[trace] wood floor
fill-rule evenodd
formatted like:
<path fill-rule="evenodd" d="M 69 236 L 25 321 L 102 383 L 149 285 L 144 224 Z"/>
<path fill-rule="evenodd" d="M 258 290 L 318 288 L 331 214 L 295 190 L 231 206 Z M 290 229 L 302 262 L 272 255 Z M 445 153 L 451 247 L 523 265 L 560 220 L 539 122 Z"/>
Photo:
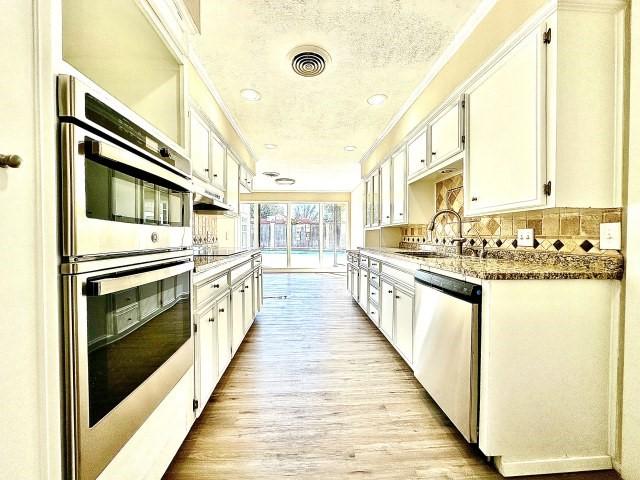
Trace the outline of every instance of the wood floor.
<path fill-rule="evenodd" d="M 414 378 L 410 370 L 346 292 L 344 274 L 273 274 L 264 276 L 264 306 L 245 341 L 164 477 L 168 480 L 269 479 L 293 478 L 298 479 L 485 479 L 502 478 L 477 450 L 466 443 Z M 539 477 L 544 480 L 591 480 L 618 479 L 614 473 L 606 472 Z"/>

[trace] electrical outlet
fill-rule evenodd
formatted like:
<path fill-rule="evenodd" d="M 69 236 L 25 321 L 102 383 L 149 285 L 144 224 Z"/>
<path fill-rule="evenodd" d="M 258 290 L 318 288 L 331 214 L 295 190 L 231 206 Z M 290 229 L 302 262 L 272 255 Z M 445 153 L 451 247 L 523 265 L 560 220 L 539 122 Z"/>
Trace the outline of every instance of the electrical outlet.
<path fill-rule="evenodd" d="M 600 226 L 600 250 L 621 250 L 621 223 L 601 223 Z"/>
<path fill-rule="evenodd" d="M 517 236 L 517 242 L 518 246 L 527 247 L 533 247 L 534 239 L 534 229 L 518 229 Z"/>

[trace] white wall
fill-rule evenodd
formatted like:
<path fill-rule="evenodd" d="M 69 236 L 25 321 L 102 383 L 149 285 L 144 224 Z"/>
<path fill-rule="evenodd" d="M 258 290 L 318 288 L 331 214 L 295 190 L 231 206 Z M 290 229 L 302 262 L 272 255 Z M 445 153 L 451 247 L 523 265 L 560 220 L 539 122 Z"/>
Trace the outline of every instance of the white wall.
<path fill-rule="evenodd" d="M 626 253 L 626 296 L 623 399 L 621 468 L 623 478 L 627 480 L 640 479 L 640 0 L 633 0 L 631 18 L 631 64 L 629 148 L 628 195 Z"/>
<path fill-rule="evenodd" d="M 361 182 L 351 194 L 350 208 L 351 222 L 350 226 L 351 230 L 350 241 L 350 248 L 364 247 L 364 182 Z"/>

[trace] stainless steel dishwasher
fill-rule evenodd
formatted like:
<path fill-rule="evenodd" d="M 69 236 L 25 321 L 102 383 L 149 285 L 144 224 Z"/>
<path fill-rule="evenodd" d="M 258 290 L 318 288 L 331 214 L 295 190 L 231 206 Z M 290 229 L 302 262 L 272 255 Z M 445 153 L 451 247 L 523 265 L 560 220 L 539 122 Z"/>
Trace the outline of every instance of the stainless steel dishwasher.
<path fill-rule="evenodd" d="M 418 270 L 415 275 L 416 288 L 414 344 L 414 375 L 469 443 L 477 443 L 479 364 L 479 322 L 482 291 L 481 286 L 434 273 Z"/>

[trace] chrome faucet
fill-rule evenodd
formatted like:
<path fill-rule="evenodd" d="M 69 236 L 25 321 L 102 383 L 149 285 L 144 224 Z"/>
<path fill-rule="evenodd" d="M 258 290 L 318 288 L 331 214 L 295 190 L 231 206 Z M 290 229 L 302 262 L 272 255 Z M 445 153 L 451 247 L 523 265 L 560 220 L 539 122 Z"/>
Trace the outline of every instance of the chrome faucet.
<path fill-rule="evenodd" d="M 432 233 L 435 227 L 435 221 L 438 216 L 445 214 L 451 214 L 455 216 L 458 222 L 459 232 L 459 238 L 450 239 L 452 243 L 456 243 L 456 252 L 458 255 L 462 255 L 462 245 L 466 239 L 462 237 L 462 221 L 461 217 L 457 211 L 450 209 L 445 209 L 439 211 L 435 213 L 431 220 L 428 224 L 427 229 Z"/>

